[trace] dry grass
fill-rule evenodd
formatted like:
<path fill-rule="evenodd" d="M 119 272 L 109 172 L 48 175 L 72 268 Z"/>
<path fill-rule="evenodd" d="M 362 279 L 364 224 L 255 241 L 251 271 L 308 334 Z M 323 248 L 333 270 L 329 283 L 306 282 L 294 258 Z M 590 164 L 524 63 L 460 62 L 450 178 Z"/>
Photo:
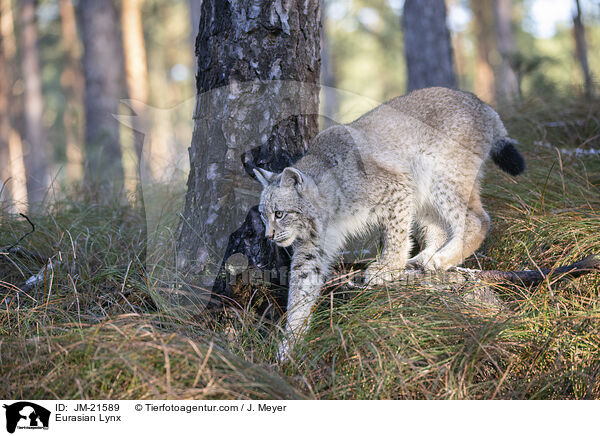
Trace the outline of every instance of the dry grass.
<path fill-rule="evenodd" d="M 126 314 L 103 320 L 94 324 L 63 324 L 49 327 L 37 335 L 28 338 L 10 337 L 2 342 L 2 382 L 0 395 L 6 398 L 36 398 L 137 399 L 163 398 L 178 399 L 299 399 L 305 397 L 272 370 L 246 361 L 232 353 L 218 338 L 194 333 L 192 329 L 148 316 Z"/>

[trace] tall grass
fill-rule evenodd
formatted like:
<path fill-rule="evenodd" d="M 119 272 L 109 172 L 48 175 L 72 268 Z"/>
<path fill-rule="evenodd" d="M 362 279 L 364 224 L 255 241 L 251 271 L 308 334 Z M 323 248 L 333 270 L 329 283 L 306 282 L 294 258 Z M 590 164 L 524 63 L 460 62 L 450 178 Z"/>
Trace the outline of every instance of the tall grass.
<path fill-rule="evenodd" d="M 93 398 L 110 399 L 157 398 L 283 398 L 370 399 L 378 398 L 495 399 L 600 398 L 600 275 L 590 275 L 571 281 L 548 280 L 535 287 L 496 286 L 494 290 L 502 304 L 490 306 L 465 297 L 469 291 L 433 290 L 415 286 L 386 286 L 364 291 L 334 285 L 323 290 L 306 339 L 295 350 L 291 363 L 276 365 L 275 354 L 281 334 L 281 322 L 274 324 L 247 301 L 213 313 L 168 297 L 173 284 L 163 273 L 173 262 L 170 251 L 177 231 L 177 213 L 153 219 L 147 235 L 144 217 L 128 205 L 98 205 L 77 199 L 55 201 L 46 213 L 30 216 L 37 229 L 18 244 L 21 252 L 6 251 L 31 229 L 28 222 L 1 209 L 0 216 L 0 310 L 0 396 L 7 398 Z M 483 247 L 467 262 L 467 266 L 490 269 L 552 268 L 600 251 L 600 156 L 560 152 L 579 148 L 600 148 L 597 102 L 555 101 L 528 101 L 504 117 L 509 131 L 518 141 L 528 163 L 527 173 L 515 179 L 490 166 L 483 187 L 484 200 L 492 217 L 493 228 Z M 28 278 L 41 271 L 48 259 L 53 260 L 40 283 L 26 292 L 19 290 Z M 176 211 L 180 205 L 172 204 L 166 210 Z M 168 193 L 169 201 L 183 197 Z M 535 145 L 537 140 L 551 145 Z"/>

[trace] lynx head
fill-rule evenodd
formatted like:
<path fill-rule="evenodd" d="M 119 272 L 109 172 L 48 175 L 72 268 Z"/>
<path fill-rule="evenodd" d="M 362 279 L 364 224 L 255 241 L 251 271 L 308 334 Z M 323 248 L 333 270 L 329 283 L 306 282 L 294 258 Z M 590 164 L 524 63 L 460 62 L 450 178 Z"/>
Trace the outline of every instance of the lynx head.
<path fill-rule="evenodd" d="M 317 188 L 311 177 L 292 167 L 286 167 L 280 175 L 261 169 L 253 169 L 257 179 L 263 186 L 260 201 L 259 210 L 266 229 L 265 236 L 275 242 L 278 246 L 285 247 L 290 246 L 297 238 L 306 238 L 310 231 L 312 221 L 307 215 L 307 211 L 311 209 L 310 199 L 314 198 Z"/>

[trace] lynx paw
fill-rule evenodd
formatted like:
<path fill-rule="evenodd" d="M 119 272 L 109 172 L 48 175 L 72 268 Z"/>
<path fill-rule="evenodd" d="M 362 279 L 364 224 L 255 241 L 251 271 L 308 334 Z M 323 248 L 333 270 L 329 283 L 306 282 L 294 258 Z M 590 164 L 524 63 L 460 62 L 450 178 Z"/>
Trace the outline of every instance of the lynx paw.
<path fill-rule="evenodd" d="M 380 266 L 371 265 L 365 270 L 363 282 L 365 286 L 375 286 L 383 284 L 384 282 L 382 275 L 383 272 Z"/>
<path fill-rule="evenodd" d="M 405 267 L 398 267 L 394 268 L 381 266 L 380 264 L 371 264 L 366 270 L 364 274 L 364 281 L 365 285 L 370 286 L 380 285 L 397 281 L 403 278 L 403 274 L 405 271 Z M 406 268 L 411 269 L 410 267 L 406 266 Z"/>
<path fill-rule="evenodd" d="M 439 269 L 435 261 L 435 255 L 430 253 L 422 252 L 416 256 L 412 258 L 407 261 L 407 267 L 411 267 L 413 269 L 419 269 L 424 271 L 428 271 L 430 272 Z"/>

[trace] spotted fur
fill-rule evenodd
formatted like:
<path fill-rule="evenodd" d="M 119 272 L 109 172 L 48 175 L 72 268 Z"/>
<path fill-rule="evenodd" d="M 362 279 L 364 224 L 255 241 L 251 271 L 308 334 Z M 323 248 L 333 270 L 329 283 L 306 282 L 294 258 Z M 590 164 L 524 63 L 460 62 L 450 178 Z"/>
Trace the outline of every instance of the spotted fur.
<path fill-rule="evenodd" d="M 263 187 L 259 209 L 266 226 L 266 235 L 281 247 L 294 244 L 288 304 L 286 341 L 280 347 L 279 358 L 286 359 L 292 343 L 308 326 L 311 310 L 332 264 L 347 238 L 377 226 L 383 230 L 384 249 L 379 259 L 366 270 L 368 280 L 387 280 L 394 271 L 403 271 L 408 265 L 430 270 L 445 270 L 459 264 L 479 247 L 486 235 L 491 221 L 482 206 L 479 195 L 483 164 L 491 153 L 504 170 L 516 175 L 524 169 L 524 161 L 507 137 L 507 133 L 497 113 L 472 94 L 444 88 L 426 88 L 394 99 L 374 109 L 352 123 L 328 128 L 314 138 L 307 154 L 295 165 L 276 175 L 264 170 L 254 170 Z M 423 250 L 411 260 L 411 229 L 417 229 L 416 235 L 422 239 Z"/>

